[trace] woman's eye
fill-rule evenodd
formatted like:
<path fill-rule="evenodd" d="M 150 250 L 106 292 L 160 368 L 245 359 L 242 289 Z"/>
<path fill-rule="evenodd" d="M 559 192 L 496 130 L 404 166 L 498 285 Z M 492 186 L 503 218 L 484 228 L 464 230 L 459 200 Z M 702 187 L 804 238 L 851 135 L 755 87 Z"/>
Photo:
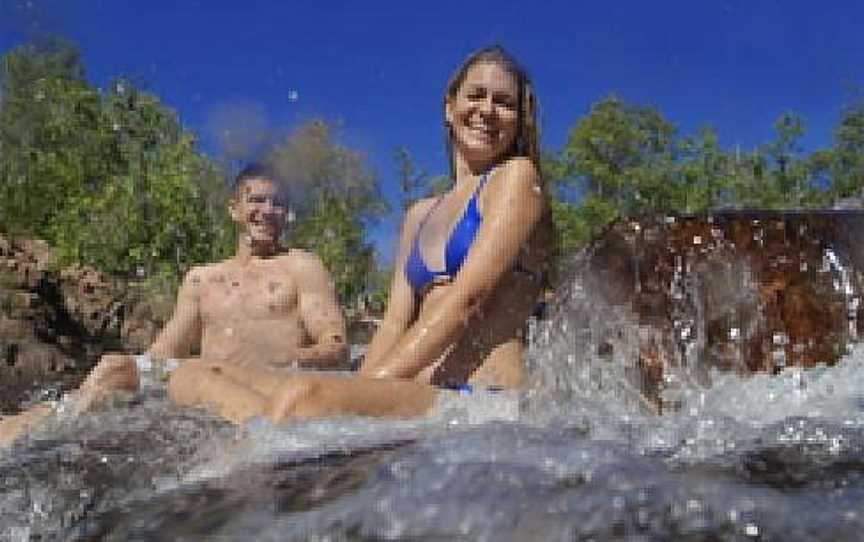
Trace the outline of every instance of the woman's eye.
<path fill-rule="evenodd" d="M 514 109 L 516 106 L 516 100 L 508 96 L 496 98 L 495 102 L 496 104 L 509 109 Z"/>

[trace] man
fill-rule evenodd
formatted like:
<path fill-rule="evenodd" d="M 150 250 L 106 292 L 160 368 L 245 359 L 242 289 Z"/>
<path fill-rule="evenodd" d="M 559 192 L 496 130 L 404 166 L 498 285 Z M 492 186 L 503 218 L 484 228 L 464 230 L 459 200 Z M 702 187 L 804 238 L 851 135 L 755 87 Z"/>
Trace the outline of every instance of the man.
<path fill-rule="evenodd" d="M 337 302 L 330 275 L 318 257 L 309 252 L 297 249 L 281 252 L 279 242 L 287 213 L 275 175 L 267 168 L 253 164 L 238 175 L 228 210 L 238 229 L 236 256 L 228 260 L 190 269 L 179 288 L 175 313 L 144 356 L 105 355 L 79 389 L 69 394 L 60 403 L 39 405 L 21 414 L 0 420 L 0 445 L 8 444 L 39 421 L 57 412 L 78 414 L 116 390 L 135 391 L 142 380 L 167 373 L 199 349 L 201 359 L 212 372 L 229 371 L 240 366 L 277 369 L 296 365 L 315 368 L 338 367 L 346 360 L 345 322 Z M 229 399 L 219 409 L 227 418 L 239 421 L 259 412 L 270 383 L 259 376 L 253 380 L 243 378 L 243 371 L 231 371 L 235 376 Z M 196 405 L 189 383 L 179 383 L 169 388 L 172 398 L 185 405 Z M 198 392 L 211 386 L 225 386 L 225 376 L 219 379 L 199 379 L 194 382 Z"/>

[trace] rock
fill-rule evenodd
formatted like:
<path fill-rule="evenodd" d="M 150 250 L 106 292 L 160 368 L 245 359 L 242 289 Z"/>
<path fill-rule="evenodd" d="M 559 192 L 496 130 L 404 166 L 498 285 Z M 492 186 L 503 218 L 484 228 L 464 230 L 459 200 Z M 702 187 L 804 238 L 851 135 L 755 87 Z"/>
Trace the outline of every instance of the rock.
<path fill-rule="evenodd" d="M 775 373 L 789 366 L 807 367 L 835 363 L 864 332 L 864 305 L 861 300 L 864 259 L 864 211 L 777 212 L 725 211 L 703 216 L 659 217 L 620 220 L 614 223 L 574 260 L 572 271 L 559 292 L 558 316 L 574 344 L 576 363 L 619 363 L 632 378 L 640 393 L 655 405 L 675 404 L 674 391 L 682 379 L 707 385 L 711 368 L 745 374 L 758 371 Z"/>
<path fill-rule="evenodd" d="M 148 347 L 161 325 L 147 308 L 147 300 L 131 295 L 126 284 L 106 277 L 95 269 L 84 266 L 59 267 L 56 256 L 45 241 L 12 239 L 0 236 L 0 397 L 0 414 L 13 411 L 32 391 L 59 381 L 64 388 L 75 386 L 105 351 L 140 352 Z"/>

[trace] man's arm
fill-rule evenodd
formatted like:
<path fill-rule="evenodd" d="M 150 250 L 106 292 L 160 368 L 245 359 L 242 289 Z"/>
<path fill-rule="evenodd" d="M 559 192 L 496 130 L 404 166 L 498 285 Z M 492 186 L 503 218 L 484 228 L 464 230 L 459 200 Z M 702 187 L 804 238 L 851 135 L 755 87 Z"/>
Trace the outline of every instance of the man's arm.
<path fill-rule="evenodd" d="M 320 367 L 343 364 L 347 361 L 346 326 L 344 316 L 338 303 L 331 275 L 318 257 L 308 252 L 302 252 L 296 260 L 295 275 L 299 299 L 298 307 L 300 319 L 313 344 L 298 348 L 293 358 L 302 365 Z"/>
<path fill-rule="evenodd" d="M 153 358 L 161 360 L 172 358 L 186 358 L 190 356 L 193 348 L 200 344 L 202 332 L 200 306 L 201 289 L 204 283 L 204 276 L 205 271 L 201 268 L 193 268 L 186 275 L 178 291 L 177 301 L 171 318 L 146 353 Z"/>
<path fill-rule="evenodd" d="M 83 396 L 91 399 L 78 401 L 83 405 L 96 400 L 106 392 L 124 390 L 134 391 L 156 375 L 164 373 L 165 367 L 162 363 L 169 359 L 175 360 L 189 357 L 193 348 L 201 341 L 200 296 L 205 270 L 201 268 L 193 268 L 186 275 L 178 291 L 177 299 L 172 317 L 161 331 L 149 349 L 141 356 L 131 356 L 119 354 L 104 354 L 80 387 Z"/>

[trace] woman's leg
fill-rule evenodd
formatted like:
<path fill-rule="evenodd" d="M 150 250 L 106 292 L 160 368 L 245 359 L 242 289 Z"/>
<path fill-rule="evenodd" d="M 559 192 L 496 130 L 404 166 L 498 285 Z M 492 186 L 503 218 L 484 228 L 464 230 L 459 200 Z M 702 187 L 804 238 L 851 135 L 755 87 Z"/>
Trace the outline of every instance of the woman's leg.
<path fill-rule="evenodd" d="M 269 416 L 275 421 L 303 418 L 348 415 L 401 418 L 422 416 L 429 413 L 439 392 L 437 388 L 423 383 L 407 380 L 374 379 L 357 376 L 345 377 L 306 374 L 294 376 L 284 381 L 274 395 Z"/>
<path fill-rule="evenodd" d="M 439 390 L 431 386 L 409 380 L 390 380 L 362 378 L 352 374 L 290 373 L 215 362 L 189 362 L 172 372 L 168 385 L 169 396 L 175 403 L 184 406 L 204 406 L 212 408 L 223 417 L 238 423 L 255 416 L 263 415 L 274 421 L 302 418 L 350 415 L 385 417 L 412 417 L 425 415 L 431 408 Z"/>

